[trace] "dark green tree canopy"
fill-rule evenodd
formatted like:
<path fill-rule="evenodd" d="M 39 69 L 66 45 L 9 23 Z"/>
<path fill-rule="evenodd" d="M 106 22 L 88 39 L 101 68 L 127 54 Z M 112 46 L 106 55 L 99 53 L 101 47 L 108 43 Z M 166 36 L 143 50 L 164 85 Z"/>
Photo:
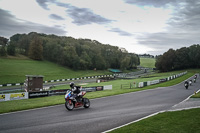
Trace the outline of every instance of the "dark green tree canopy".
<path fill-rule="evenodd" d="M 41 34 L 34 32 L 27 34 L 19 34 L 13 35 L 10 39 L 10 44 L 14 45 L 19 53 L 30 57 L 35 60 L 43 60 L 41 59 L 47 60 L 69 67 L 73 69 L 91 69 L 91 70 L 95 69 L 99 69 L 103 70 L 108 68 L 123 69 L 131 69 L 140 64 L 138 55 L 131 53 L 123 52 L 117 47 L 106 44 L 102 44 L 98 41 L 87 39 L 76 39 L 71 37 L 51 35 Z"/>
<path fill-rule="evenodd" d="M 191 68 L 199 68 L 200 66 L 200 46 L 199 44 L 195 44 L 189 47 L 183 47 L 179 49 L 176 50 L 170 49 L 162 55 L 158 56 L 156 60 L 156 64 L 155 64 L 157 69 L 161 71 L 166 71 L 177 70 Z"/>

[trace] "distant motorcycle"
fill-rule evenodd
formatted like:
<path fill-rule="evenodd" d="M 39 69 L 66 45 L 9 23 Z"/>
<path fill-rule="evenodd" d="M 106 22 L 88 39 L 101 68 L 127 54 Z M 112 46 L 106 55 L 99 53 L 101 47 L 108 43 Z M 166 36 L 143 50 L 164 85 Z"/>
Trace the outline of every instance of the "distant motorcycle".
<path fill-rule="evenodd" d="M 65 96 L 65 102 L 66 100 L 65 105 L 66 109 L 70 111 L 74 109 L 75 108 L 82 107 L 89 108 L 90 106 L 90 102 L 88 98 L 83 98 L 83 97 L 86 93 L 86 91 L 81 91 L 78 100 L 76 96 L 76 94 L 75 96 L 71 90 L 68 90 Z"/>
<path fill-rule="evenodd" d="M 196 83 L 196 78 L 193 79 L 194 83 Z"/>
<path fill-rule="evenodd" d="M 188 89 L 189 85 L 188 81 L 187 80 L 184 84 L 185 88 Z"/>
<path fill-rule="evenodd" d="M 190 80 L 189 83 L 190 87 L 192 84 L 192 80 Z"/>

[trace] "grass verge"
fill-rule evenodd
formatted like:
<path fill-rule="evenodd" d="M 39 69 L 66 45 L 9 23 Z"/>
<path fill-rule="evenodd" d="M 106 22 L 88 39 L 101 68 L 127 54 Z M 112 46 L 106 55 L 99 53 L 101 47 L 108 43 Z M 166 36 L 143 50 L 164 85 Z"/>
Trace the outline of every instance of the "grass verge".
<path fill-rule="evenodd" d="M 197 109 L 193 109 L 181 111 L 169 112 L 165 112 L 157 115 L 140 121 L 121 128 L 113 131 L 110 133 L 199 133 L 200 131 L 200 110 L 199 108 Z"/>
<path fill-rule="evenodd" d="M 200 98 L 200 92 L 197 93 L 190 98 Z"/>

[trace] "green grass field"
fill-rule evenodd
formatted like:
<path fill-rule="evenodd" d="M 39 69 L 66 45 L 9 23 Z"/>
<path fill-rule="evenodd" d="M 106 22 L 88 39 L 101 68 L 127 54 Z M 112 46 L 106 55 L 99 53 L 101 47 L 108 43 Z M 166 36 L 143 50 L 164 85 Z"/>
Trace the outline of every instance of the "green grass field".
<path fill-rule="evenodd" d="M 155 68 L 155 61 L 157 61 L 153 58 L 140 58 L 140 66 L 150 68 Z"/>
<path fill-rule="evenodd" d="M 8 58 L 0 58 L 0 84 L 17 83 L 23 83 L 25 79 L 25 75 L 42 75 L 44 76 L 44 80 L 52 80 L 72 78 L 77 78 L 87 76 L 92 76 L 110 74 L 112 73 L 108 71 L 96 70 L 98 71 L 88 70 L 72 70 L 50 62 L 46 61 L 40 61 L 30 60 L 29 58 L 22 56 L 17 57 L 13 57 L 9 56 Z M 141 64 L 141 66 L 154 68 L 155 60 L 156 59 L 148 58 L 140 58 Z"/>
<path fill-rule="evenodd" d="M 46 61 L 36 61 L 28 59 L 7 59 L 0 58 L 0 84 L 13 83 L 23 83 L 26 78 L 25 75 L 42 75 L 44 76 L 44 80 L 51 80 L 73 78 L 77 78 L 87 76 L 93 76 L 100 75 L 111 74 L 110 72 L 106 71 L 99 70 L 95 71 L 91 70 L 72 70 L 68 68 L 63 67 L 59 65 Z"/>

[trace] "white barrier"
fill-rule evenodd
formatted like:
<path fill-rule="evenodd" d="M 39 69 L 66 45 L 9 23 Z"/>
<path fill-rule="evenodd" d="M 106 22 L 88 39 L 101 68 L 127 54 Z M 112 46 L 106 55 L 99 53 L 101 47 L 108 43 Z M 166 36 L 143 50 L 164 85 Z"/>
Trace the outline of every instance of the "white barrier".
<path fill-rule="evenodd" d="M 150 81 L 144 82 L 139 82 L 138 87 L 141 88 L 147 85 L 147 86 L 157 84 L 161 82 L 163 82 L 171 80 L 181 76 L 187 74 L 187 71 L 180 73 L 176 75 L 173 75 L 167 78 L 168 79 L 164 79 L 163 78 L 164 81 L 159 81 L 162 80 L 162 79 L 161 79 L 157 80 Z"/>
<path fill-rule="evenodd" d="M 112 90 L 112 85 L 107 85 L 103 87 L 103 90 Z"/>
<path fill-rule="evenodd" d="M 154 80 L 149 82 L 151 82 L 151 86 L 152 85 L 159 83 L 159 80 Z"/>
<path fill-rule="evenodd" d="M 151 85 L 151 81 L 147 81 L 147 86 Z"/>
<path fill-rule="evenodd" d="M 144 82 L 139 82 L 138 87 L 140 88 L 144 87 Z"/>

